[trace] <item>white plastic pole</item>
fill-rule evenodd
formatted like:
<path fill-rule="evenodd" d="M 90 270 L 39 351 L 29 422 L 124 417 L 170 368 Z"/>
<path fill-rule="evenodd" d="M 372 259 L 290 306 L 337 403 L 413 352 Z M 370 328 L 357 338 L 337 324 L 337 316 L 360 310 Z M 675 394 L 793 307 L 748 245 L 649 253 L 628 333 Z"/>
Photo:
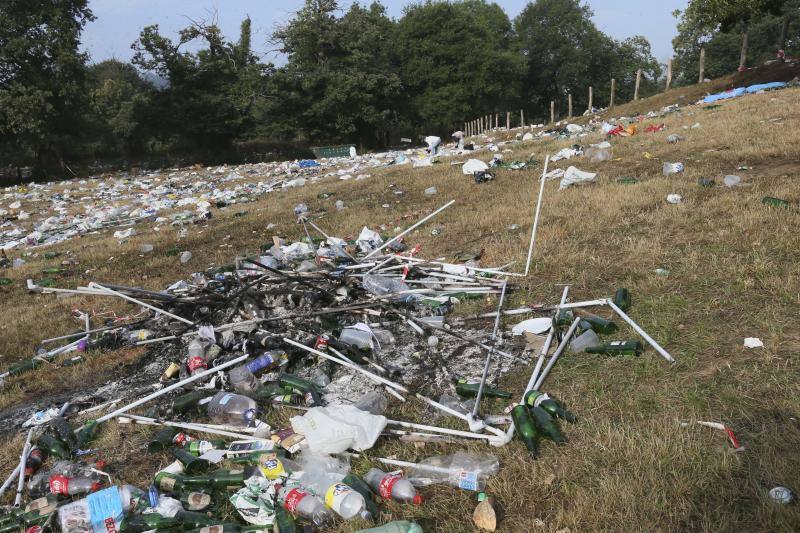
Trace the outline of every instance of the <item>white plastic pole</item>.
<path fill-rule="evenodd" d="M 29 431 L 20 456 L 17 490 L 14 503 L 14 507 L 19 507 L 21 503 L 25 479 L 24 470 L 31 447 L 31 441 L 33 429 L 32 427 Z"/>
<path fill-rule="evenodd" d="M 488 374 L 488 372 L 492 357 L 494 353 L 494 348 L 496 344 L 497 334 L 499 327 L 502 309 L 505 297 L 507 285 L 507 280 L 505 280 L 502 287 L 502 291 L 499 300 L 497 315 L 495 322 L 491 339 L 492 343 L 492 348 L 487 354 L 481 379 L 475 401 L 472 414 L 473 418 L 477 416 L 480 403 Z"/>
<path fill-rule="evenodd" d="M 492 440 L 494 437 L 490 435 L 452 429 L 435 426 L 426 425 L 394 420 L 390 419 L 386 421 L 390 425 L 413 429 L 436 432 L 444 434 L 462 437 L 466 438 Z"/>
<path fill-rule="evenodd" d="M 366 260 L 387 246 L 415 229 L 426 222 L 445 209 L 455 203 L 455 200 L 452 200 L 446 204 L 425 217 L 382 245 L 365 256 L 362 260 Z"/>
<path fill-rule="evenodd" d="M 165 394 L 182 386 L 192 382 L 214 374 L 219 371 L 239 363 L 247 359 L 249 355 L 243 355 L 215 367 L 196 374 L 176 383 L 159 390 L 145 397 L 135 401 L 97 419 L 97 423 L 101 423 L 116 417 L 126 412 Z"/>
<path fill-rule="evenodd" d="M 105 287 L 94 282 L 90 282 L 89 288 L 105 291 L 109 294 L 114 295 L 131 302 L 154 311 L 157 313 L 165 315 L 189 325 L 194 325 L 194 322 L 161 309 L 113 290 Z"/>
<path fill-rule="evenodd" d="M 533 254 L 535 247 L 535 243 L 536 235 L 539 219 L 545 185 L 545 175 L 547 174 L 549 162 L 549 154 L 546 158 L 544 165 L 544 169 L 541 178 L 541 182 L 534 219 L 532 229 L 530 242 L 524 275 L 528 275 Z"/>
<path fill-rule="evenodd" d="M 542 372 L 532 390 L 539 390 L 555 363 L 566 347 L 570 339 L 576 330 L 581 319 L 580 317 L 576 317 L 551 358 Z"/>
<path fill-rule="evenodd" d="M 21 469 L 19 463 L 15 468 L 0 488 L 0 498 L 5 493 L 12 483 L 17 477 Z"/>
<path fill-rule="evenodd" d="M 674 364 L 676 362 L 674 358 L 653 339 L 635 322 L 610 299 L 605 302 L 641 336 L 661 355 L 669 362 Z"/>
<path fill-rule="evenodd" d="M 555 332 L 555 328 L 551 327 L 543 347 L 540 353 L 530 379 L 523 394 L 523 398 L 526 393 L 533 387 L 536 382 L 544 362 L 544 360 L 550 348 Z M 563 290 L 560 305 L 563 305 L 566 301 L 569 290 L 569 286 L 566 286 Z M 555 312 L 558 313 L 559 309 L 558 307 Z"/>

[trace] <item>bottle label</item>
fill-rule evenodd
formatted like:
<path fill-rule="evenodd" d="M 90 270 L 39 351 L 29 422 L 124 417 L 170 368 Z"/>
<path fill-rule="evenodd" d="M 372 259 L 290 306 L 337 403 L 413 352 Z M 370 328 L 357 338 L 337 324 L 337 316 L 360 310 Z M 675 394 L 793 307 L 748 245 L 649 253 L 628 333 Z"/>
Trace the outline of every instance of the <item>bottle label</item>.
<path fill-rule="evenodd" d="M 265 454 L 265 457 L 259 461 L 261 470 L 265 477 L 270 480 L 274 480 L 286 473 L 283 463 L 273 454 Z"/>
<path fill-rule="evenodd" d="M 229 394 L 225 394 L 221 399 L 220 398 L 219 405 L 225 405 L 232 399 L 234 395 L 231 393 L 227 393 Z"/>
<path fill-rule="evenodd" d="M 622 346 L 626 343 L 623 341 L 613 341 L 609 343 L 611 347 L 612 346 L 616 347 L 618 346 Z"/>
<path fill-rule="evenodd" d="M 69 480 L 66 476 L 60 475 L 51 476 L 49 483 L 51 493 L 55 495 L 69 495 L 68 489 L 69 485 Z"/>
<path fill-rule="evenodd" d="M 342 503 L 346 497 L 350 495 L 353 491 L 352 488 L 345 484 L 341 483 L 336 483 L 327 489 L 325 496 L 325 504 L 332 509 L 338 514 L 340 514 Z"/>
<path fill-rule="evenodd" d="M 211 501 L 211 496 L 208 494 L 196 492 L 193 492 L 188 495 L 186 503 L 188 510 L 195 511 L 203 510 L 210 505 Z"/>
<path fill-rule="evenodd" d="M 207 363 L 202 356 L 192 356 L 187 361 L 187 368 L 190 374 L 193 374 L 196 370 L 201 369 L 207 369 L 208 367 Z"/>
<path fill-rule="evenodd" d="M 539 407 L 541 403 L 545 401 L 550 399 L 549 395 L 546 393 L 540 393 L 538 397 L 535 398 L 534 402 L 533 407 Z"/>
<path fill-rule="evenodd" d="M 275 364 L 275 360 L 271 354 L 265 354 L 261 356 L 250 362 L 245 365 L 250 372 L 254 374 L 263 370 Z"/>
<path fill-rule="evenodd" d="M 199 533 L 223 533 L 224 529 L 224 526 L 220 525 L 215 525 L 211 526 L 207 526 L 199 529 Z"/>
<path fill-rule="evenodd" d="M 88 506 L 92 529 L 96 533 L 117 533 L 124 515 L 121 496 L 117 487 L 111 487 L 88 495 L 86 501 Z"/>
<path fill-rule="evenodd" d="M 302 499 L 309 495 L 308 493 L 299 489 L 293 489 L 288 492 L 286 496 L 283 504 L 285 509 L 291 513 L 294 513 L 297 507 L 300 503 Z"/>
<path fill-rule="evenodd" d="M 397 472 L 393 472 L 386 475 L 382 478 L 380 482 L 378 487 L 378 491 L 381 497 L 385 499 L 392 499 L 392 489 L 394 484 L 403 477 L 401 473 Z"/>
<path fill-rule="evenodd" d="M 202 455 L 209 451 L 214 450 L 215 448 L 214 444 L 208 441 L 203 440 L 201 441 L 195 441 L 190 443 L 190 450 L 198 455 Z"/>
<path fill-rule="evenodd" d="M 172 491 L 176 483 L 176 479 L 172 477 L 168 476 L 163 476 L 159 481 L 158 485 L 161 490 L 166 491 Z"/>
<path fill-rule="evenodd" d="M 472 472 L 463 470 L 458 474 L 457 479 L 458 487 L 467 490 L 478 491 L 478 476 L 477 472 Z"/>
<path fill-rule="evenodd" d="M 45 509 L 51 506 L 51 504 L 46 497 L 42 497 L 34 500 L 29 503 L 25 508 L 25 512 L 28 513 Z M 52 504 L 53 506 L 56 504 Z"/>
<path fill-rule="evenodd" d="M 147 340 L 149 336 L 150 332 L 147 330 L 139 330 L 136 334 L 137 337 L 139 341 Z"/>
<path fill-rule="evenodd" d="M 191 442 L 195 440 L 195 438 L 190 436 L 183 432 L 179 432 L 174 436 L 172 440 L 173 444 L 180 446 L 184 446 L 186 443 Z"/>

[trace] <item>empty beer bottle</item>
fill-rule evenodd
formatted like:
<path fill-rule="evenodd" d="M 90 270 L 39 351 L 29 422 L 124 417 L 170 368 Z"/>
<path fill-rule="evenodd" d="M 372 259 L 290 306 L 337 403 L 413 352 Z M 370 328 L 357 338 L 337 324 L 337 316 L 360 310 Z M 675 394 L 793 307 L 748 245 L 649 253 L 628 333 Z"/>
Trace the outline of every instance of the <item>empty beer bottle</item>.
<path fill-rule="evenodd" d="M 644 349 L 643 344 L 639 341 L 614 341 L 595 347 L 587 348 L 586 352 L 589 353 L 609 355 L 628 356 L 640 356 Z"/>
<path fill-rule="evenodd" d="M 533 390 L 527 392 L 524 397 L 524 403 L 530 407 L 540 407 L 547 411 L 551 416 L 563 419 L 571 423 L 575 422 L 576 418 L 571 412 L 566 409 L 556 400 L 550 397 L 548 394 Z"/>
<path fill-rule="evenodd" d="M 89 420 L 77 430 L 76 435 L 77 440 L 79 448 L 82 448 L 92 440 L 94 439 L 99 428 L 99 425 L 96 420 Z"/>
<path fill-rule="evenodd" d="M 279 382 L 275 381 L 263 384 L 250 395 L 255 401 L 267 401 L 277 396 L 283 395 L 287 393 L 286 387 L 282 386 Z M 292 392 L 290 388 L 288 392 Z"/>
<path fill-rule="evenodd" d="M 190 476 L 205 473 L 210 469 L 211 465 L 209 461 L 192 454 L 185 450 L 180 448 L 172 448 L 171 451 L 172 455 L 183 465 L 185 473 Z"/>
<path fill-rule="evenodd" d="M 164 471 L 160 471 L 155 475 L 154 483 L 159 490 L 169 493 L 176 493 L 181 491 L 185 486 L 184 482 L 186 477 L 182 475 Z"/>
<path fill-rule="evenodd" d="M 777 207 L 788 208 L 790 205 L 788 201 L 781 199 L 767 196 L 762 199 L 762 203 L 773 207 Z"/>
<path fill-rule="evenodd" d="M 581 319 L 578 326 L 579 331 L 582 332 L 588 329 L 591 329 L 597 333 L 602 335 L 613 334 L 618 330 L 617 324 L 610 320 L 605 319 L 599 316 L 586 312 L 576 312 Z"/>
<path fill-rule="evenodd" d="M 181 523 L 181 527 L 185 529 L 194 529 L 208 526 L 212 526 L 219 523 L 219 519 L 215 517 L 211 517 L 206 514 L 192 511 L 182 510 L 183 511 L 178 511 L 175 517 Z"/>
<path fill-rule="evenodd" d="M 627 288 L 618 288 L 613 299 L 613 303 L 623 311 L 627 311 L 631 305 L 631 296 Z"/>
<path fill-rule="evenodd" d="M 70 451 L 64 443 L 48 434 L 43 434 L 36 440 L 36 445 L 47 454 L 45 455 L 57 457 L 63 459 L 69 459 L 71 455 Z"/>
<path fill-rule="evenodd" d="M 156 513 L 150 513 L 146 514 L 131 515 L 123 519 L 120 525 L 120 533 L 143 533 L 147 531 L 156 530 L 162 531 L 181 527 L 181 524 L 177 517 L 166 517 Z"/>
<path fill-rule="evenodd" d="M 162 451 L 174 444 L 174 439 L 179 432 L 179 429 L 169 426 L 165 426 L 155 434 L 148 444 L 148 450 L 150 453 L 154 453 Z"/>
<path fill-rule="evenodd" d="M 284 508 L 278 505 L 275 510 L 274 533 L 296 533 L 296 528 L 295 521 L 293 515 Z"/>
<path fill-rule="evenodd" d="M 240 528 L 236 523 L 219 523 L 217 524 L 204 526 L 199 528 L 186 530 L 185 533 L 242 533 L 246 528 Z M 253 531 L 261 531 L 265 532 L 269 530 L 262 528 L 255 529 L 254 527 Z"/>
<path fill-rule="evenodd" d="M 201 488 L 208 488 L 220 491 L 238 489 L 243 485 L 245 479 L 243 470 L 229 470 L 221 469 L 214 472 L 209 476 L 191 476 L 183 478 L 183 486 L 194 489 Z"/>
<path fill-rule="evenodd" d="M 535 425 L 526 405 L 521 404 L 514 407 L 511 413 L 515 428 L 518 436 L 524 443 L 529 452 L 535 457 L 538 456 L 540 435 L 538 430 Z"/>
<path fill-rule="evenodd" d="M 18 375 L 28 371 L 38 368 L 43 362 L 39 359 L 30 359 L 16 364 L 10 367 L 8 371 L 10 375 Z"/>
<path fill-rule="evenodd" d="M 193 410 L 199 410 L 199 401 L 211 395 L 208 391 L 194 391 L 181 396 L 173 400 L 171 409 L 173 413 L 186 413 Z"/>
<path fill-rule="evenodd" d="M 28 479 L 40 469 L 46 457 L 46 455 L 44 451 L 37 447 L 33 447 L 29 453 L 26 461 L 24 474 L 26 479 Z"/>
<path fill-rule="evenodd" d="M 557 327 L 565 327 L 570 326 L 574 319 L 574 314 L 572 310 L 568 309 L 560 309 L 555 318 L 555 323 Z"/>
<path fill-rule="evenodd" d="M 286 388 L 290 388 L 304 395 L 306 405 L 310 407 L 318 406 L 322 406 L 323 403 L 316 384 L 310 381 L 288 373 L 281 373 L 279 377 L 279 383 Z"/>
<path fill-rule="evenodd" d="M 456 392 L 463 397 L 476 397 L 480 386 L 480 382 L 471 381 L 464 379 L 459 379 L 456 383 Z M 485 384 L 482 393 L 483 397 L 487 397 L 502 398 L 506 399 L 511 398 L 511 393 L 498 389 L 490 387 Z"/>
<path fill-rule="evenodd" d="M 564 444 L 566 439 L 551 415 L 541 407 L 529 407 L 532 416 L 535 424 L 542 434 L 557 444 Z"/>

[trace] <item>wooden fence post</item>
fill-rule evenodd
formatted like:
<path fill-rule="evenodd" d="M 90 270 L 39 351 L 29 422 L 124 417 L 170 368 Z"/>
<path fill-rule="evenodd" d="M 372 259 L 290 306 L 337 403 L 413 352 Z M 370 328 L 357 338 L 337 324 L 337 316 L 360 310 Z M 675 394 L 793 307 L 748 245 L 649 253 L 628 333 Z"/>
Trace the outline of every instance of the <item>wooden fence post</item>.
<path fill-rule="evenodd" d="M 611 80 L 611 90 L 609 108 L 613 108 L 614 107 L 615 99 L 616 81 L 613 77 Z"/>
<path fill-rule="evenodd" d="M 671 57 L 668 61 L 667 66 L 667 74 L 665 92 L 669 91 L 670 89 L 671 84 L 672 80 L 672 74 L 673 60 Z"/>
<path fill-rule="evenodd" d="M 523 130 L 524 131 L 525 124 L 524 119 L 524 110 L 521 109 L 520 111 L 520 115 L 521 127 Z"/>
<path fill-rule="evenodd" d="M 706 54 L 704 46 L 700 51 L 699 70 L 699 78 L 698 83 L 703 83 L 705 78 L 705 58 Z"/>
<path fill-rule="evenodd" d="M 637 70 L 635 85 L 634 100 L 634 101 L 638 101 L 639 99 L 639 94 L 642 72 L 641 68 Z"/>
<path fill-rule="evenodd" d="M 568 95 L 568 118 L 571 119 L 573 115 L 573 100 L 572 95 L 570 92 Z"/>
<path fill-rule="evenodd" d="M 550 116 L 551 118 L 550 123 L 553 124 L 555 123 L 555 101 L 551 101 L 550 106 Z"/>
<path fill-rule="evenodd" d="M 495 128 L 498 129 L 499 129 L 499 113 L 495 113 Z"/>
<path fill-rule="evenodd" d="M 590 114 L 593 112 L 593 89 L 590 85 L 589 89 L 588 102 L 588 110 Z"/>
<path fill-rule="evenodd" d="M 506 130 L 509 131 L 510 131 L 510 112 L 507 111 L 506 118 Z"/>

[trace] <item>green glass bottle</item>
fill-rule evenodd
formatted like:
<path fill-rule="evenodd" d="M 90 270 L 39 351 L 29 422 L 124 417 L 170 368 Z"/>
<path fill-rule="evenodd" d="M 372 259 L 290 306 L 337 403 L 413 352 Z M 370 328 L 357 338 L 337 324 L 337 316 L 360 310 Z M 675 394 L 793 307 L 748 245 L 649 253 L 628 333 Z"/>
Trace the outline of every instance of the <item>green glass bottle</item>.
<path fill-rule="evenodd" d="M 557 327 L 567 327 L 571 325 L 574 320 L 574 314 L 572 310 L 568 309 L 560 309 L 556 316 L 555 322 Z"/>
<path fill-rule="evenodd" d="M 263 384 L 254 392 L 252 393 L 251 397 L 258 402 L 259 401 L 267 401 L 276 396 L 286 394 L 286 388 L 278 382 L 274 381 Z"/>
<path fill-rule="evenodd" d="M 354 490 L 362 495 L 366 503 L 366 510 L 373 519 L 377 519 L 380 512 L 374 500 L 374 493 L 366 482 L 355 474 L 350 473 L 342 479 L 342 483 L 346 484 Z"/>
<path fill-rule="evenodd" d="M 151 453 L 156 453 L 165 450 L 173 444 L 174 437 L 180 432 L 178 429 L 171 426 L 165 426 L 155 434 L 148 444 L 148 451 Z"/>
<path fill-rule="evenodd" d="M 561 431 L 551 415 L 542 408 L 537 406 L 528 408 L 534 420 L 535 424 L 542 434 L 554 442 L 560 445 L 566 443 L 566 438 Z"/>
<path fill-rule="evenodd" d="M 538 456 L 540 435 L 538 430 L 535 425 L 526 405 L 521 404 L 514 407 L 511 413 L 513 422 L 516 429 L 516 433 L 523 442 L 528 450 L 534 457 Z"/>
<path fill-rule="evenodd" d="M 186 530 L 186 533 L 241 533 L 244 529 L 239 527 L 236 523 L 218 523 L 217 524 L 205 526 L 200 528 Z M 262 528 L 262 529 L 256 531 L 268 531 Z"/>
<path fill-rule="evenodd" d="M 199 409 L 199 401 L 212 395 L 206 391 L 194 391 L 174 399 L 172 403 L 171 410 L 175 413 L 185 413 Z"/>
<path fill-rule="evenodd" d="M 218 518 L 210 516 L 204 513 L 183 510 L 178 512 L 175 517 L 175 518 L 179 520 L 184 529 L 193 529 L 216 525 L 220 522 Z"/>
<path fill-rule="evenodd" d="M 528 391 L 524 397 L 524 403 L 530 407 L 538 406 L 542 408 L 554 417 L 560 418 L 574 424 L 576 417 L 561 405 L 562 404 L 545 393 L 537 391 Z"/>
<path fill-rule="evenodd" d="M 616 323 L 612 321 L 590 313 L 582 313 L 579 315 L 581 319 L 579 323 L 578 328 L 581 333 L 588 329 L 592 329 L 597 333 L 603 335 L 613 334 L 619 329 Z"/>
<path fill-rule="evenodd" d="M 630 177 L 622 177 L 617 179 L 617 183 L 622 184 L 634 184 L 638 183 L 639 179 L 638 181 L 636 178 Z"/>
<path fill-rule="evenodd" d="M 213 490 L 234 490 L 242 487 L 245 479 L 244 470 L 228 471 L 230 470 L 220 469 L 207 476 L 185 476 L 181 481 L 181 487 L 190 490 L 206 489 Z"/>
<path fill-rule="evenodd" d="M 0 525 L 0 533 L 21 533 L 25 531 L 25 525 L 20 519 L 17 519 L 4 523 Z"/>
<path fill-rule="evenodd" d="M 96 420 L 89 420 L 77 430 L 76 435 L 78 443 L 78 447 L 82 448 L 92 440 L 94 439 L 96 435 L 99 428 L 99 425 Z"/>
<path fill-rule="evenodd" d="M 175 458 L 183 465 L 185 473 L 190 476 L 206 473 L 211 467 L 211 463 L 207 460 L 194 455 L 181 448 L 172 448 L 170 451 Z"/>
<path fill-rule="evenodd" d="M 40 449 L 45 451 L 48 456 L 54 456 L 63 459 L 70 459 L 71 454 L 68 448 L 64 443 L 47 433 L 43 434 L 37 439 L 36 444 Z"/>
<path fill-rule="evenodd" d="M 226 459 L 230 462 L 241 465 L 259 465 L 264 460 L 276 457 L 282 458 L 286 456 L 286 451 L 280 448 L 269 451 L 259 451 L 250 453 L 231 456 Z"/>
<path fill-rule="evenodd" d="M 788 201 L 781 199 L 773 197 L 767 197 L 762 198 L 762 204 L 774 207 L 779 207 L 787 209 L 789 208 L 790 204 Z"/>
<path fill-rule="evenodd" d="M 30 359 L 16 364 L 10 367 L 8 371 L 11 375 L 19 375 L 30 370 L 38 368 L 42 363 L 42 361 L 38 359 Z"/>
<path fill-rule="evenodd" d="M 142 533 L 153 530 L 168 530 L 182 527 L 180 521 L 175 517 L 165 517 L 156 513 L 149 513 L 148 514 L 130 515 L 123 520 L 120 525 L 120 533 Z"/>
<path fill-rule="evenodd" d="M 7 286 L 12 284 L 12 280 L 9 278 L 4 277 L 0 277 L 0 286 Z"/>
<path fill-rule="evenodd" d="M 283 372 L 279 375 L 279 379 L 278 381 L 281 386 L 285 388 L 290 388 L 302 393 L 317 389 L 317 385 L 310 381 L 288 373 Z"/>
<path fill-rule="evenodd" d="M 595 347 L 587 348 L 586 351 L 588 353 L 623 356 L 640 356 L 644 349 L 643 344 L 639 341 L 614 341 Z"/>
<path fill-rule="evenodd" d="M 294 516 L 282 506 L 278 505 L 276 509 L 273 533 L 296 533 L 296 528 Z"/>
<path fill-rule="evenodd" d="M 207 440 L 198 440 L 190 441 L 184 444 L 184 450 L 198 457 L 209 451 L 214 449 L 223 450 L 227 448 L 227 443 L 222 439 L 211 439 Z"/>
<path fill-rule="evenodd" d="M 615 293 L 615 295 L 613 299 L 613 303 L 623 311 L 627 311 L 631 305 L 631 297 L 630 293 L 627 288 L 619 288 Z"/>
<path fill-rule="evenodd" d="M 456 392 L 463 397 L 476 397 L 481 383 L 475 382 L 471 382 L 465 379 L 459 379 L 456 384 Z M 483 394 L 484 397 L 502 398 L 506 399 L 511 398 L 511 393 L 484 385 Z"/>
<path fill-rule="evenodd" d="M 183 475 L 162 471 L 156 474 L 154 481 L 154 483 L 159 490 L 169 493 L 178 493 L 187 486 L 185 482 L 187 478 Z"/>

